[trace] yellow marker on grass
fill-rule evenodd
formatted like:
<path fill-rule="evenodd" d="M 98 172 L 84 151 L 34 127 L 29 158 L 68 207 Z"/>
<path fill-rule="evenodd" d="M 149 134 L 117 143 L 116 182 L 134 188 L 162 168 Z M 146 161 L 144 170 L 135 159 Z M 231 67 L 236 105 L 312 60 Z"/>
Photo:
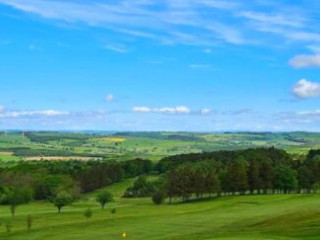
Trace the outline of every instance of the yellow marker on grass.
<path fill-rule="evenodd" d="M 126 238 L 127 237 L 127 233 L 125 232 L 123 233 L 122 234 L 122 238 Z"/>

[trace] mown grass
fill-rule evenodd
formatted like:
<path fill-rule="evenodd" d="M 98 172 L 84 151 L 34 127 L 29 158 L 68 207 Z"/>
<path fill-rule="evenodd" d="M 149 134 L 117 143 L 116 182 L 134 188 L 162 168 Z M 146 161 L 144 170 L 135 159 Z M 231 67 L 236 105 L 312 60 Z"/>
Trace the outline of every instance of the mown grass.
<path fill-rule="evenodd" d="M 9 208 L 4 206 L 0 208 L 1 216 L 0 239 L 6 239 L 29 240 L 33 239 L 56 240 L 67 240 L 71 239 L 84 240 L 92 239 L 96 240 L 121 239 L 121 233 L 127 232 L 127 239 L 142 239 L 163 240 L 167 239 L 180 240 L 218 239 L 223 240 L 260 240 L 320 239 L 320 195 L 289 195 L 243 196 L 223 197 L 205 201 L 185 204 L 178 204 L 155 206 L 149 198 L 139 199 L 122 199 L 121 196 L 125 188 L 131 185 L 133 180 L 127 180 L 107 188 L 116 196 L 116 202 L 112 203 L 104 210 L 100 210 L 99 206 L 95 201 L 95 193 L 84 195 L 84 199 L 64 208 L 61 214 L 57 213 L 55 208 L 49 203 L 43 202 L 37 202 L 18 207 L 16 217 L 11 220 Z M 26 218 L 27 214 L 32 214 L 34 219 L 32 230 L 28 234 L 26 224 Z M 93 210 L 93 217 L 87 220 L 83 215 L 84 210 L 89 207 Z M 6 233 L 5 225 L 7 221 L 12 221 L 13 226 L 11 234 Z M 117 212 L 113 217 L 110 212 L 111 208 L 116 208 Z"/>

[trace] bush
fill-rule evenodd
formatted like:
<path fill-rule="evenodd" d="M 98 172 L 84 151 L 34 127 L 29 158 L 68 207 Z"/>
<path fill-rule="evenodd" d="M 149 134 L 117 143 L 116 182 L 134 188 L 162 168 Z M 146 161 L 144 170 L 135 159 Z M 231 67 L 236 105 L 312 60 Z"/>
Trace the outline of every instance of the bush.
<path fill-rule="evenodd" d="M 87 219 L 91 218 L 93 213 L 91 209 L 92 208 L 89 208 L 84 211 L 84 215 Z"/>
<path fill-rule="evenodd" d="M 152 196 L 152 201 L 157 205 L 159 205 L 163 203 L 165 198 L 165 194 L 163 193 L 164 192 L 159 190 L 155 192 Z"/>

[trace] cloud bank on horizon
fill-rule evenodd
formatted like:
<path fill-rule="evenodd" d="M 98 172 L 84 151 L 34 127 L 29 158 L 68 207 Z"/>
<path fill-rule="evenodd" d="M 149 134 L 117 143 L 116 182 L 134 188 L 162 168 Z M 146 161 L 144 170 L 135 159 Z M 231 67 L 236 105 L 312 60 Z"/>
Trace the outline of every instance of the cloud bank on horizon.
<path fill-rule="evenodd" d="M 2 81 L 2 94 L 0 98 L 0 128 L 59 130 L 63 129 L 124 130 L 181 130 L 204 131 L 241 130 L 264 131 L 292 131 L 299 130 L 318 131 L 320 126 L 319 102 L 320 94 L 320 81 L 318 72 L 320 67 L 320 20 L 316 17 L 320 12 L 320 6 L 311 0 L 293 2 L 288 0 L 274 1 L 256 0 L 252 1 L 220 0 L 92 0 L 0 0 L 0 77 Z"/>

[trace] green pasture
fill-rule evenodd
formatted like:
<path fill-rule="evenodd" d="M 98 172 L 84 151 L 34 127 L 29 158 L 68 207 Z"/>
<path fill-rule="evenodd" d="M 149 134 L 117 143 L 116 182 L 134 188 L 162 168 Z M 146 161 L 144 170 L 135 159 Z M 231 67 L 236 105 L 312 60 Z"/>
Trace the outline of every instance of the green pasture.
<path fill-rule="evenodd" d="M 108 205 L 105 210 L 101 210 L 95 200 L 95 193 L 84 195 L 83 199 L 63 209 L 62 213 L 58 214 L 56 210 L 49 202 L 35 202 L 27 205 L 19 206 L 15 218 L 11 219 L 8 207 L 4 206 L 0 208 L 1 218 L 0 239 L 37 240 L 67 240 L 71 239 L 84 240 L 90 239 L 99 240 L 120 239 L 123 232 L 127 233 L 127 239 L 144 240 L 169 240 L 197 240 L 201 239 L 212 240 L 294 240 L 303 239 L 314 240 L 320 238 L 320 195 L 288 195 L 244 196 L 223 197 L 195 203 L 154 205 L 149 198 L 137 199 L 122 199 L 121 195 L 126 188 L 134 181 L 130 179 L 106 188 L 115 195 L 115 202 Z M 33 224 L 31 232 L 27 232 L 26 217 L 29 213 L 33 216 Z M 87 220 L 83 215 L 84 210 L 90 207 L 93 211 L 93 216 Z M 7 234 L 5 225 L 10 220 L 12 224 L 12 230 Z M 113 207 L 118 211 L 113 216 L 110 212 Z"/>

